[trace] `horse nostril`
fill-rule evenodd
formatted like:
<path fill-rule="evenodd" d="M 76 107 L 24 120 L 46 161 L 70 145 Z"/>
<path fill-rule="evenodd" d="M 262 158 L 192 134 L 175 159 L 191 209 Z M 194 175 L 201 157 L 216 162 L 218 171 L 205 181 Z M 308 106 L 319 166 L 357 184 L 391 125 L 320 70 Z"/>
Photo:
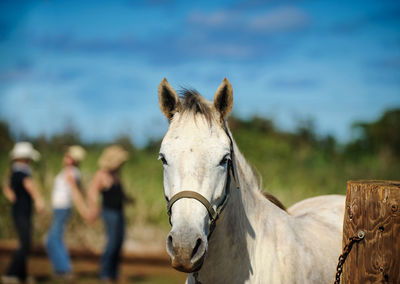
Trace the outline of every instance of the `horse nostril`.
<path fill-rule="evenodd" d="M 200 247 L 202 243 L 202 241 L 199 237 L 196 242 L 196 244 L 192 252 L 191 257 L 192 259 L 193 257 L 194 256 L 195 256 L 198 251 L 198 250 Z"/>
<path fill-rule="evenodd" d="M 173 247 L 173 239 L 171 235 L 169 235 L 167 239 L 167 251 L 171 256 L 172 258 L 174 250 Z"/>

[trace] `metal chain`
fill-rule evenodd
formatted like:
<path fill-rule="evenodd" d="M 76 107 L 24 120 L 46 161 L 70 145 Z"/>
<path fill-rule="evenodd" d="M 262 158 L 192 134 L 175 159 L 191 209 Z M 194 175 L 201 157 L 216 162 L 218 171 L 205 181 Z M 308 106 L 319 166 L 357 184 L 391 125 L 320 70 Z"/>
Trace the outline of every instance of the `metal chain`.
<path fill-rule="evenodd" d="M 358 231 L 356 236 L 350 237 L 348 242 L 345 246 L 343 250 L 343 253 L 339 256 L 338 263 L 336 271 L 335 281 L 334 284 L 339 284 L 340 282 L 340 278 L 343 271 L 343 267 L 344 263 L 354 244 L 355 243 L 360 241 L 365 238 L 365 233 L 363 230 L 359 230 L 361 231 Z"/>

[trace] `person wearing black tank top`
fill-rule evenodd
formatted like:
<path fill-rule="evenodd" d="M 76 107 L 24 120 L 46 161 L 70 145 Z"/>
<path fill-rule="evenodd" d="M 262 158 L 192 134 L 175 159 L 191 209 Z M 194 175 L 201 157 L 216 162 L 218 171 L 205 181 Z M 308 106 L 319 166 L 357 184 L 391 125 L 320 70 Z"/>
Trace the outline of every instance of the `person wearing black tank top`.
<path fill-rule="evenodd" d="M 37 161 L 40 157 L 39 153 L 35 150 L 29 142 L 21 142 L 16 143 L 10 154 L 12 161 L 12 165 L 9 174 L 9 179 L 3 184 L 3 192 L 5 196 L 12 204 L 12 217 L 17 233 L 19 242 L 19 246 L 14 254 L 6 275 L 1 277 L 2 283 L 24 283 L 27 279 L 27 258 L 31 247 L 32 227 L 32 214 L 33 205 L 38 213 L 42 212 L 44 208 L 44 201 L 31 176 L 31 170 L 30 165 L 32 161 Z"/>
<path fill-rule="evenodd" d="M 107 148 L 103 151 L 99 159 L 99 169 L 91 182 L 88 195 L 90 219 L 93 222 L 101 212 L 107 237 L 107 243 L 101 261 L 100 276 L 103 281 L 110 282 L 116 281 L 118 277 L 118 272 L 125 229 L 125 224 L 123 211 L 124 205 L 129 199 L 125 194 L 120 177 L 120 169 L 122 165 L 128 158 L 128 152 L 118 146 L 113 145 Z M 101 211 L 98 205 L 98 201 L 100 194 L 102 197 L 102 202 Z"/>

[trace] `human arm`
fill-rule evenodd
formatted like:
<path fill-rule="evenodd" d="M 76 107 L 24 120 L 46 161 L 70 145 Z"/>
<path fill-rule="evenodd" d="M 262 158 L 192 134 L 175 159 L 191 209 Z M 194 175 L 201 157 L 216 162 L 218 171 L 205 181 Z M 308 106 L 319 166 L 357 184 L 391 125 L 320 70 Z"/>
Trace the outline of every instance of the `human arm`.
<path fill-rule="evenodd" d="M 4 182 L 3 185 L 3 189 L 2 187 L 3 193 L 4 195 L 9 202 L 14 203 L 16 200 L 16 196 L 13 190 L 12 190 L 7 182 Z"/>
<path fill-rule="evenodd" d="M 70 186 L 72 199 L 79 213 L 85 221 L 88 221 L 89 217 L 89 209 L 80 190 L 79 186 L 71 171 L 67 171 L 66 174 L 66 179 L 69 185 Z"/>
<path fill-rule="evenodd" d="M 36 186 L 32 178 L 30 177 L 25 177 L 23 180 L 23 184 L 26 190 L 30 195 L 34 201 L 35 207 L 37 212 L 40 213 L 44 210 L 45 205 L 44 200 L 42 196 Z"/>
<path fill-rule="evenodd" d="M 128 204 L 133 205 L 136 203 L 136 198 L 130 195 L 128 195 L 125 191 L 124 194 L 124 202 Z"/>
<path fill-rule="evenodd" d="M 90 184 L 88 194 L 89 216 L 89 222 L 93 222 L 98 216 L 100 211 L 98 204 L 99 197 L 102 187 L 103 189 L 103 184 L 104 174 L 100 171 L 98 171 L 95 175 Z"/>

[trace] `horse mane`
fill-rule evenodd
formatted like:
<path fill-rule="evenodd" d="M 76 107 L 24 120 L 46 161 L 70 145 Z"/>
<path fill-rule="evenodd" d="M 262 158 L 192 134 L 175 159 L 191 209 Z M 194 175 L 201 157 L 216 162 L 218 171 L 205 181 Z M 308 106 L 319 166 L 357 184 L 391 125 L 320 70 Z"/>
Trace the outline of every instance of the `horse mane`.
<path fill-rule="evenodd" d="M 210 103 L 202 97 L 200 93 L 193 89 L 187 89 L 183 88 L 179 93 L 180 93 L 180 97 L 182 108 L 182 112 L 190 112 L 194 114 L 200 114 L 204 116 L 207 121 L 210 125 L 213 118 L 213 112 Z"/>
<path fill-rule="evenodd" d="M 253 174 L 254 178 L 256 181 L 259 191 L 261 191 L 262 195 L 272 203 L 282 210 L 287 211 L 287 209 L 279 199 L 270 193 L 261 190 L 262 186 L 262 176 L 258 170 L 250 163 L 246 160 L 247 163 L 250 168 L 251 173 Z"/>
<path fill-rule="evenodd" d="M 180 92 L 180 99 L 182 107 L 182 112 L 189 112 L 195 114 L 200 114 L 204 116 L 207 122 L 211 124 L 213 117 L 213 113 L 211 105 L 208 101 L 203 98 L 199 92 L 193 89 L 189 89 L 183 88 Z M 274 196 L 271 194 L 266 192 L 262 192 L 263 196 L 271 202 L 282 210 L 286 211 L 286 207 Z M 261 190 L 262 183 L 262 179 L 261 175 L 253 165 L 247 162 L 250 167 L 252 173 L 257 183 L 259 190 Z"/>
<path fill-rule="evenodd" d="M 281 209 L 285 211 L 287 211 L 287 209 L 278 198 L 271 194 L 267 192 L 262 192 L 263 196 L 266 198 L 275 205 Z"/>
<path fill-rule="evenodd" d="M 270 193 L 269 193 L 265 191 L 261 191 L 262 185 L 262 176 L 255 166 L 250 163 L 247 161 L 248 164 L 253 175 L 257 182 L 257 185 L 259 189 L 262 193 L 262 195 L 275 205 L 281 209 L 285 211 L 287 211 L 287 209 L 279 199 Z"/>

